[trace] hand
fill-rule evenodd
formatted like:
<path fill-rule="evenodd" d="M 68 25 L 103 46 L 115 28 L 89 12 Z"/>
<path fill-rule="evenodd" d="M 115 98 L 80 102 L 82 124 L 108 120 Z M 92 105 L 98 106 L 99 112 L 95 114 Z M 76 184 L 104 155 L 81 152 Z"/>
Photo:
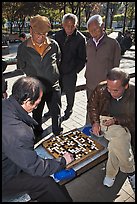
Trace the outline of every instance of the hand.
<path fill-rule="evenodd" d="M 115 124 L 115 118 L 110 118 L 112 119 L 107 119 L 102 121 L 102 125 L 107 126 L 107 127 L 112 125 Z"/>
<path fill-rule="evenodd" d="M 97 135 L 98 137 L 100 135 L 101 127 L 99 123 L 94 123 L 92 126 L 92 130 L 93 134 Z"/>
<path fill-rule="evenodd" d="M 8 96 L 7 92 L 4 92 L 2 98 L 6 99 Z"/>
<path fill-rule="evenodd" d="M 74 162 L 74 158 L 72 154 L 68 152 L 67 152 L 62 156 L 64 157 L 66 161 L 66 165 L 72 162 L 73 160 Z"/>

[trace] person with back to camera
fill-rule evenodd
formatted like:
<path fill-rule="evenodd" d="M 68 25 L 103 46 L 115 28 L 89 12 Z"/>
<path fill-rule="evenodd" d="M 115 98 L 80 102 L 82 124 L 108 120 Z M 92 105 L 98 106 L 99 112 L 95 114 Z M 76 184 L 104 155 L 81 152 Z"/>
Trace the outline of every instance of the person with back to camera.
<path fill-rule="evenodd" d="M 86 61 L 86 39 L 84 35 L 76 28 L 78 20 L 76 15 L 75 15 L 71 13 L 68 13 L 63 16 L 62 20 L 62 24 L 63 28 L 61 30 L 57 31 L 55 35 L 55 39 L 58 43 L 60 47 L 61 51 L 61 62 L 59 66 L 60 78 L 59 80 L 62 92 L 65 93 L 66 97 L 67 104 L 64 116 L 62 117 L 62 121 L 67 120 L 73 112 L 73 108 L 75 96 L 76 83 L 77 79 L 77 74 L 84 68 Z"/>
<path fill-rule="evenodd" d="M 132 45 L 132 43 L 131 32 L 128 30 L 126 30 L 123 38 L 120 43 L 121 49 L 121 55 L 124 55 L 127 50 L 129 50 Z"/>
<path fill-rule="evenodd" d="M 44 91 L 42 99 L 37 109 L 33 111 L 33 116 L 35 120 L 36 120 L 38 124 L 35 128 L 34 132 L 37 138 L 41 140 L 43 131 L 42 124 L 42 115 L 44 107 L 46 102 L 51 114 L 52 120 L 52 131 L 55 136 L 60 134 L 64 130 L 61 127 L 61 90 L 59 84 L 59 72 L 58 67 L 60 60 L 60 49 L 58 43 L 54 40 L 48 37 L 47 35 L 50 29 L 50 23 L 48 18 L 44 16 L 37 15 L 30 18 L 30 31 L 31 37 L 26 40 L 19 45 L 17 53 L 17 66 L 28 76 L 32 76 L 36 77 L 40 80 L 44 87 Z"/>
<path fill-rule="evenodd" d="M 119 168 L 122 172 L 127 174 L 130 184 L 135 192 L 135 163 L 134 159 L 135 149 L 135 84 L 129 81 L 130 78 L 128 73 L 117 67 L 112 69 L 108 73 L 106 78 L 107 80 L 99 83 L 99 84 L 92 93 L 89 99 L 88 104 L 88 111 L 92 128 L 93 134 L 99 137 L 101 131 L 105 132 L 104 133 L 104 137 L 108 140 L 108 158 L 106 168 L 106 175 L 103 184 L 108 187 L 112 187 L 114 183 L 119 170 Z"/>
<path fill-rule="evenodd" d="M 87 59 L 85 75 L 86 80 L 86 84 L 87 100 L 89 99 L 91 94 L 96 86 L 97 86 L 100 81 L 106 80 L 106 76 L 109 70 L 115 67 L 118 67 L 120 63 L 121 56 L 121 52 L 119 43 L 114 39 L 108 36 L 104 30 L 104 24 L 101 16 L 97 14 L 92 16 L 91 16 L 87 22 L 87 27 L 89 32 L 91 36 L 87 42 Z M 88 125 L 89 121 L 88 113 L 87 112 L 86 121 L 86 125 L 87 123 Z"/>
<path fill-rule="evenodd" d="M 27 37 L 25 33 L 20 33 L 19 36 L 20 41 L 23 42 L 27 39 Z"/>
<path fill-rule="evenodd" d="M 23 76 L 16 81 L 13 85 L 12 90 L 12 94 L 6 99 L 2 100 L 2 199 L 6 196 L 16 195 L 24 192 L 28 193 L 32 200 L 36 200 L 39 202 L 73 202 L 67 191 L 64 185 L 60 186 L 50 175 L 65 168 L 67 164 L 73 161 L 73 155 L 67 152 L 61 157 L 56 159 L 41 158 L 36 152 L 34 148 L 34 140 L 35 136 L 33 130 L 34 127 L 37 122 L 29 115 L 34 109 L 36 109 L 42 98 L 43 93 L 43 89 L 42 85 L 39 80 L 32 77 L 28 77 Z"/>

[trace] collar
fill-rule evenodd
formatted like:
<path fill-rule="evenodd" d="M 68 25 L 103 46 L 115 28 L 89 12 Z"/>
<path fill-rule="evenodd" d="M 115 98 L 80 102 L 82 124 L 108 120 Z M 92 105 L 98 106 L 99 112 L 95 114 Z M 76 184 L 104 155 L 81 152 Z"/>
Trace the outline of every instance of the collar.
<path fill-rule="evenodd" d="M 64 28 L 63 29 L 64 35 L 69 38 L 70 37 L 76 35 L 77 31 L 77 29 L 76 27 L 74 31 L 71 35 L 67 36 L 67 35 Z"/>
<path fill-rule="evenodd" d="M 31 36 L 31 40 L 34 47 L 35 46 L 41 47 L 46 44 L 47 44 L 47 40 L 46 40 L 42 43 L 40 45 L 34 42 L 33 38 Z"/>
<path fill-rule="evenodd" d="M 94 42 L 96 46 L 97 48 L 97 46 L 103 37 L 104 37 L 105 33 L 98 39 L 98 40 L 97 42 L 95 38 L 93 38 L 93 42 Z"/>
<path fill-rule="evenodd" d="M 35 45 L 33 45 L 31 37 L 29 38 L 24 42 L 22 43 L 25 43 L 27 47 L 35 48 Z M 51 43 L 51 41 L 49 37 L 46 37 L 46 44 L 50 45 Z"/>
<path fill-rule="evenodd" d="M 115 100 L 119 101 L 121 98 L 122 100 L 123 95 L 121 96 Z"/>
<path fill-rule="evenodd" d="M 28 125 L 32 127 L 35 125 L 37 125 L 37 123 L 28 113 L 16 100 L 11 94 L 8 99 L 11 103 L 14 108 L 15 112 L 16 112 L 16 116 L 22 121 Z"/>

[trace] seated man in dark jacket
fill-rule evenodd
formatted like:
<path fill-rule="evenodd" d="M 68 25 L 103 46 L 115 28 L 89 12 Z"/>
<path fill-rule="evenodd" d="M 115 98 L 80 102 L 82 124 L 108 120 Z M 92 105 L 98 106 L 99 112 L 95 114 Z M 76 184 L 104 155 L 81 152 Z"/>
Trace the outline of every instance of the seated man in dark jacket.
<path fill-rule="evenodd" d="M 110 187 L 114 184 L 115 178 L 118 173 L 119 169 L 124 173 L 127 173 L 130 182 L 134 191 L 135 189 L 135 168 L 133 151 L 135 146 L 135 87 L 133 83 L 129 83 L 129 74 L 128 74 L 119 68 L 114 68 L 108 72 L 107 77 L 107 82 L 101 82 L 96 88 L 92 94 L 88 102 L 89 107 L 88 111 L 92 127 L 93 134 L 99 136 L 101 131 L 105 132 L 104 133 L 104 137 L 109 141 L 108 146 L 108 159 L 106 169 L 106 176 L 103 182 L 106 186 Z"/>
<path fill-rule="evenodd" d="M 12 95 L 8 98 L 2 100 L 2 197 L 7 196 L 14 195 L 24 192 L 28 193 L 32 200 L 36 200 L 39 202 L 71 202 L 72 200 L 64 186 L 59 186 L 50 175 L 66 167 L 67 164 L 74 160 L 71 154 L 67 152 L 61 157 L 57 159 L 46 159 L 39 157 L 34 149 L 34 137 L 33 129 L 36 122 L 28 113 L 29 113 L 36 109 L 41 100 L 43 93 L 43 89 L 40 81 L 34 78 L 30 77 L 20 77 L 14 84 L 12 88 Z"/>

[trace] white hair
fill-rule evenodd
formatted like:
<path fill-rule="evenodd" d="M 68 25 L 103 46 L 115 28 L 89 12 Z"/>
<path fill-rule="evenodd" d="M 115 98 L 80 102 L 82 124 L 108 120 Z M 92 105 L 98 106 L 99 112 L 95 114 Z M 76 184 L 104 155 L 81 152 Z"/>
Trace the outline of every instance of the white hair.
<path fill-rule="evenodd" d="M 95 21 L 99 22 L 98 23 L 100 27 L 103 23 L 102 17 L 98 14 L 91 16 L 87 22 L 87 29 L 91 23 L 91 22 Z"/>
<path fill-rule="evenodd" d="M 75 25 L 76 26 L 78 22 L 78 20 L 77 16 L 71 13 L 68 13 L 64 15 L 62 19 L 62 23 L 63 23 L 67 20 L 70 19 L 68 20 L 73 20 Z"/>

